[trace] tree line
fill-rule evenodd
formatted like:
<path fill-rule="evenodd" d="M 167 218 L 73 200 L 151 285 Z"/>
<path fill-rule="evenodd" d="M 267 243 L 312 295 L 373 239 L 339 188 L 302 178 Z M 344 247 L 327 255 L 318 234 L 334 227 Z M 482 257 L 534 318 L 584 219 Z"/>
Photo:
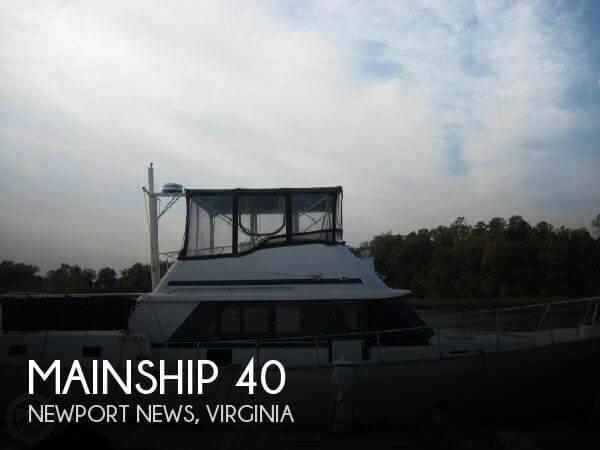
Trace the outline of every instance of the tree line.
<path fill-rule="evenodd" d="M 109 267 L 104 267 L 97 271 L 93 269 L 63 263 L 56 269 L 48 271 L 45 276 L 39 275 L 40 269 L 35 265 L 5 260 L 0 263 L 0 294 L 25 292 L 32 293 L 96 293 L 135 292 L 142 293 L 151 291 L 151 277 L 149 264 L 136 263 L 129 267 L 120 271 L 119 276 L 115 270 Z M 161 261 L 161 273 L 165 273 L 169 264 Z"/>
<path fill-rule="evenodd" d="M 462 216 L 448 226 L 424 229 L 404 235 L 389 233 L 379 235 L 351 250 L 358 255 L 368 249 L 374 258 L 375 269 L 391 286 L 412 289 L 416 297 L 431 298 L 565 297 L 600 295 L 600 215 L 591 222 L 596 234 L 594 238 L 586 228 L 573 229 L 564 227 L 556 228 L 546 222 L 541 222 L 533 226 L 516 214 L 508 219 L 494 218 L 487 222 L 480 221 L 474 225 L 468 224 Z"/>
<path fill-rule="evenodd" d="M 470 226 L 461 216 L 448 226 L 424 229 L 404 235 L 387 233 L 377 235 L 351 250 L 358 255 L 368 249 L 374 258 L 376 271 L 393 287 L 411 289 L 418 298 L 568 297 L 600 295 L 600 214 L 592 222 L 592 228 L 596 230 L 596 238 L 586 229 L 556 228 L 544 221 L 532 226 L 519 215 L 508 219 L 496 218 Z M 34 265 L 4 260 L 0 264 L 0 293 L 28 292 L 71 293 L 149 292 L 151 288 L 150 264 L 136 263 L 118 273 L 107 266 L 97 271 L 65 263 L 41 276 L 39 268 Z M 160 273 L 165 273 L 169 265 L 164 262 Z"/>

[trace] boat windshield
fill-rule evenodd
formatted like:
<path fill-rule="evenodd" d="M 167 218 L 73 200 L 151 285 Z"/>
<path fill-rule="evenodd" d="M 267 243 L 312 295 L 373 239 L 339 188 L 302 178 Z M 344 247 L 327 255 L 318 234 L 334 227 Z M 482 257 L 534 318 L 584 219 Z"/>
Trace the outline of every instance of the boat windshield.
<path fill-rule="evenodd" d="M 187 206 L 187 216 L 184 246 L 180 254 L 180 259 L 240 255 L 265 247 L 317 242 L 334 244 L 342 242 L 342 187 L 330 187 L 326 188 L 205 190 L 186 190 Z"/>

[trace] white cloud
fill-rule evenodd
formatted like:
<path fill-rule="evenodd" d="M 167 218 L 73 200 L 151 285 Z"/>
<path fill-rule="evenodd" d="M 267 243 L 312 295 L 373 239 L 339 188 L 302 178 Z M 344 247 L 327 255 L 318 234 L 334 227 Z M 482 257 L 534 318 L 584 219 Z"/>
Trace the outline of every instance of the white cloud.
<path fill-rule="evenodd" d="M 353 243 L 388 229 L 400 232 L 447 222 L 459 214 L 475 219 L 519 213 L 533 220 L 544 219 L 569 225 L 586 225 L 600 199 L 596 166 L 583 159 L 568 164 L 577 177 L 547 169 L 565 152 L 529 144 L 542 139 L 551 142 L 594 119 L 560 106 L 572 71 L 585 69 L 574 55 L 577 50 L 577 31 L 572 17 L 558 15 L 544 3 L 493 3 L 323 2 L 292 9 L 289 4 L 237 2 L 145 2 L 143 7 L 129 2 L 19 3 L 0 11 L 0 140 L 4 170 L 1 228 L 2 256 L 36 262 L 48 268 L 63 260 L 88 265 L 123 266 L 147 256 L 142 194 L 146 163 L 156 161 L 160 182 L 177 181 L 195 187 L 344 184 L 346 237 Z M 162 228 L 164 247 L 177 247 L 182 231 L 173 219 Z M 548 200 L 561 185 L 570 204 L 553 207 Z"/>

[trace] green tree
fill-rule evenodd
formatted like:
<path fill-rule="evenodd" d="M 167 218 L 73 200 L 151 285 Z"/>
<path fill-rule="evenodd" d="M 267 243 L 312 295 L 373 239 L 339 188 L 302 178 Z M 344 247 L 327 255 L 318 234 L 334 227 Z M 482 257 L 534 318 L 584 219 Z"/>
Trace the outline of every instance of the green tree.
<path fill-rule="evenodd" d="M 37 274 L 39 270 L 38 266 L 22 263 L 16 263 L 13 261 L 5 260 L 0 263 L 0 294 L 19 292 L 39 292 L 43 290 L 43 277 Z"/>
<path fill-rule="evenodd" d="M 600 237 L 600 214 L 598 214 L 591 222 L 592 226 L 597 237 Z"/>
<path fill-rule="evenodd" d="M 421 230 L 404 235 L 388 233 L 378 235 L 353 250 L 357 254 L 364 249 L 370 249 L 375 259 L 376 269 L 391 286 L 412 289 L 415 295 L 422 297 L 484 297 L 547 296 L 600 295 L 600 239 L 594 239 L 586 229 L 555 228 L 543 221 L 532 227 L 522 216 L 515 215 L 507 219 L 496 217 L 486 223 L 481 221 L 471 227 L 462 216 L 448 226 L 439 226 L 430 230 Z M 600 217 L 595 223 L 600 227 Z"/>
<path fill-rule="evenodd" d="M 150 265 L 148 264 L 135 263 L 131 267 L 121 270 L 121 275 L 118 281 L 117 285 L 119 292 L 130 292 L 143 293 L 151 291 L 151 278 Z"/>
<path fill-rule="evenodd" d="M 82 269 L 77 265 L 71 265 L 64 263 L 57 269 L 48 271 L 45 280 L 46 290 L 51 293 L 87 293 L 93 291 L 94 281 L 96 275 L 94 269 Z"/>
<path fill-rule="evenodd" d="M 104 267 L 98 271 L 96 279 L 94 283 L 94 290 L 102 292 L 115 292 L 117 288 L 117 275 L 115 270 L 108 267 Z"/>

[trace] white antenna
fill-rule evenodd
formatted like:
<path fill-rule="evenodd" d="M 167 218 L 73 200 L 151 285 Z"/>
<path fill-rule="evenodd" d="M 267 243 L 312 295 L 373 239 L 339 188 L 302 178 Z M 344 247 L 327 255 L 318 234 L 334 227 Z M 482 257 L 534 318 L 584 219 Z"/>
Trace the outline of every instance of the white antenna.
<path fill-rule="evenodd" d="M 158 223 L 157 200 L 154 190 L 154 176 L 153 163 L 150 163 L 148 170 L 148 191 L 149 203 L 148 207 L 149 213 L 150 254 L 151 275 L 152 291 L 156 289 L 160 280 L 159 248 L 158 235 Z"/>
<path fill-rule="evenodd" d="M 176 201 L 181 197 L 185 195 L 181 185 L 170 183 L 166 185 L 162 192 L 155 192 L 154 187 L 154 174 L 153 163 L 150 163 L 148 170 L 148 187 L 143 190 L 147 194 L 148 198 L 149 235 L 150 241 L 150 258 L 151 274 L 152 292 L 157 288 L 161 278 L 159 257 L 160 253 L 159 249 L 158 226 L 159 220 Z M 159 215 L 158 211 L 158 197 L 171 197 L 171 200 Z"/>

